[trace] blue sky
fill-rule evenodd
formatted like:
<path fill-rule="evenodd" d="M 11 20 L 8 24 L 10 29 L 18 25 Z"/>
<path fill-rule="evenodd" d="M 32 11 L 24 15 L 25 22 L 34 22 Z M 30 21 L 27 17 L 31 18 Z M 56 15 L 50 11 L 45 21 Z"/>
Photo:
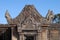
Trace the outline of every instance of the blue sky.
<path fill-rule="evenodd" d="M 60 13 L 60 0 L 0 0 L 0 24 L 6 24 L 7 22 L 5 18 L 5 14 L 6 10 L 8 10 L 12 18 L 14 18 L 19 15 L 20 11 L 21 12 L 25 5 L 30 5 L 28 4 L 33 5 L 35 6 L 35 7 L 42 16 L 46 16 L 47 13 L 49 9 L 52 10 L 53 10 L 54 14 Z"/>

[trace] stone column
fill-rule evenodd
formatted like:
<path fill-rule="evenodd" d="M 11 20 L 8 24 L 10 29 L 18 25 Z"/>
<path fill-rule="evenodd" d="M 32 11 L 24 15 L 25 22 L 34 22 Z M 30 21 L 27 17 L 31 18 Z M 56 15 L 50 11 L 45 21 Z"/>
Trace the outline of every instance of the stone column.
<path fill-rule="evenodd" d="M 17 39 L 13 34 L 13 27 L 11 27 L 11 40 L 17 40 Z"/>
<path fill-rule="evenodd" d="M 13 40 L 13 27 L 11 27 L 11 40 Z"/>
<path fill-rule="evenodd" d="M 37 40 L 41 40 L 41 32 L 38 32 L 37 37 L 36 35 L 37 39 Z"/>
<path fill-rule="evenodd" d="M 25 40 L 24 34 L 23 33 L 19 33 L 19 40 Z"/>
<path fill-rule="evenodd" d="M 46 29 L 44 30 L 42 30 L 42 40 L 48 40 L 48 30 Z"/>
<path fill-rule="evenodd" d="M 37 32 L 38 30 L 38 32 L 36 36 L 36 40 L 42 40 L 41 37 L 42 28 L 40 27 L 39 26 Z"/>
<path fill-rule="evenodd" d="M 36 40 L 36 35 L 34 35 L 34 40 Z"/>

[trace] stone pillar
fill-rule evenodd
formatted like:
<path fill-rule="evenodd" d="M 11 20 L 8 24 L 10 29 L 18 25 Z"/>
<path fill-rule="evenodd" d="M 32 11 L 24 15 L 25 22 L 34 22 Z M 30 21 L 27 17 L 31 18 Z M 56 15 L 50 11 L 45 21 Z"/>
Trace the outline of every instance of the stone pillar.
<path fill-rule="evenodd" d="M 19 40 L 25 40 L 24 34 L 20 33 L 19 34 Z"/>
<path fill-rule="evenodd" d="M 40 27 L 38 27 L 38 30 L 36 31 L 38 31 L 36 36 L 36 40 L 42 40 L 41 37 L 42 28 Z"/>
<path fill-rule="evenodd" d="M 35 36 L 37 37 L 36 40 L 41 40 L 41 32 L 37 32 L 39 33 Z"/>
<path fill-rule="evenodd" d="M 36 40 L 36 35 L 34 35 L 34 40 Z"/>
<path fill-rule="evenodd" d="M 11 40 L 17 40 L 17 39 L 13 34 L 13 26 L 11 29 Z"/>
<path fill-rule="evenodd" d="M 46 29 L 44 30 L 42 30 L 42 40 L 48 40 L 48 30 Z"/>

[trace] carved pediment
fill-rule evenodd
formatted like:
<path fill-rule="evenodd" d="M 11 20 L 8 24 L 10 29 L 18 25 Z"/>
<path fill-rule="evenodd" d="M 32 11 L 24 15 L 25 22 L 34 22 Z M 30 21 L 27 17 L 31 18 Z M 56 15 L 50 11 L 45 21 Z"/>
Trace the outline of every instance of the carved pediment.
<path fill-rule="evenodd" d="M 42 17 L 37 11 L 33 5 L 26 5 L 23 9 L 21 13 L 15 18 L 13 20 L 14 23 L 17 24 L 21 23 L 23 21 L 28 17 L 31 15 L 33 15 L 35 19 L 35 20 L 39 21 L 41 19 L 39 18 L 43 18 Z"/>
<path fill-rule="evenodd" d="M 22 22 L 22 28 L 25 29 L 36 29 L 40 24 L 40 22 L 36 21 L 32 15 L 30 15 L 27 19 Z"/>
<path fill-rule="evenodd" d="M 38 12 L 36 9 L 33 5 L 27 5 L 23 8 L 22 12 L 16 18 L 12 19 L 7 11 L 5 16 L 6 16 L 6 18 L 9 24 L 15 24 L 17 25 L 20 24 L 21 25 L 23 22 L 26 23 L 25 21 L 27 20 L 28 21 L 27 24 L 29 24 L 30 25 L 31 24 L 32 25 L 32 23 L 34 24 L 35 22 L 36 24 L 40 24 L 41 23 L 41 24 L 49 24 L 52 23 L 52 21 L 54 17 L 53 12 L 52 11 L 48 11 L 48 13 L 46 17 L 43 17 Z M 32 18 L 27 18 L 31 16 Z M 32 23 L 30 23 L 32 21 Z M 29 21 L 28 20 L 29 20 Z M 34 20 L 35 20 L 35 21 Z"/>

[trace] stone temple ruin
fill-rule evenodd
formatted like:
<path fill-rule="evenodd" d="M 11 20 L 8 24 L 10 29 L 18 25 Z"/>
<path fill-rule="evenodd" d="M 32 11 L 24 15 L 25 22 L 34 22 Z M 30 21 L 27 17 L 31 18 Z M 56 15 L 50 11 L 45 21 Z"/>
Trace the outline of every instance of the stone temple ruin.
<path fill-rule="evenodd" d="M 46 16 L 46 17 L 41 16 L 38 11 L 37 11 L 33 5 L 26 5 L 23 9 L 22 11 L 16 18 L 12 19 L 11 16 L 10 16 L 8 11 L 6 11 L 5 16 L 7 20 L 8 24 L 0 24 L 0 40 L 60 40 L 60 24 L 54 23 L 52 21 L 54 17 L 53 11 L 48 10 L 48 12 Z"/>

